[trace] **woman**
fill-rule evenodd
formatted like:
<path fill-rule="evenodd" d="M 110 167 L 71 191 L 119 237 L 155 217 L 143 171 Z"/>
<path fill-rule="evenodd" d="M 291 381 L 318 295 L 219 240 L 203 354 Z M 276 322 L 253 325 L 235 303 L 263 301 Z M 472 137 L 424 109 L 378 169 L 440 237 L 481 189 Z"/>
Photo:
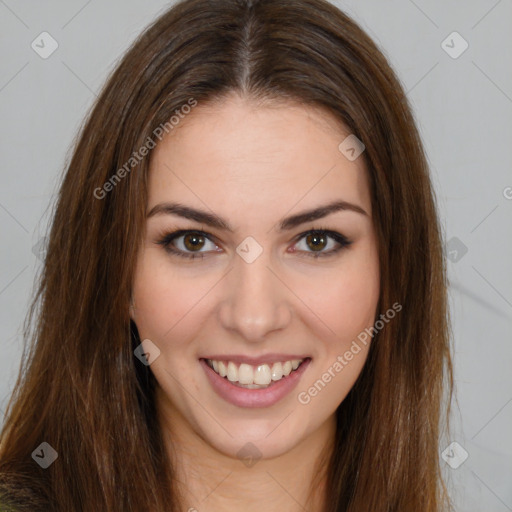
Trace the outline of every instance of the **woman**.
<path fill-rule="evenodd" d="M 452 383 L 442 237 L 424 152 L 404 91 L 378 48 L 354 22 L 325 0 L 184 0 L 167 11 L 134 43 L 104 87 L 81 132 L 59 194 L 41 283 L 26 325 L 31 345 L 7 412 L 0 448 L 0 486 L 3 502 L 15 510 L 203 511 L 218 510 L 405 511 L 430 512 L 448 509 L 449 501 L 440 475 L 438 447 L 443 407 L 450 402 Z"/>

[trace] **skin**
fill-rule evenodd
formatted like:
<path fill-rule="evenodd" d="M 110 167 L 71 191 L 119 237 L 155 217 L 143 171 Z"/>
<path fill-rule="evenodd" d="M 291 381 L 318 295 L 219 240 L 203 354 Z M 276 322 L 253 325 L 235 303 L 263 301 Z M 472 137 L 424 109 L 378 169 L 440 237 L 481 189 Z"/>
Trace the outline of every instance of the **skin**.
<path fill-rule="evenodd" d="M 374 324 L 380 290 L 377 243 L 372 218 L 368 178 L 362 157 L 350 162 L 337 147 L 350 132 L 326 111 L 287 102 L 263 106 L 233 94 L 220 103 L 196 106 L 152 152 L 149 176 L 148 212 L 160 202 L 176 202 L 219 215 L 235 228 L 232 233 L 166 213 L 147 218 L 147 233 L 139 254 L 134 278 L 132 316 L 142 340 L 150 339 L 161 351 L 150 367 L 157 380 L 156 404 L 169 453 L 176 467 L 183 510 L 214 511 L 278 511 L 321 510 L 326 475 L 315 466 L 322 448 L 329 454 L 335 434 L 335 411 L 355 383 L 367 357 L 369 343 L 306 404 L 299 403 L 298 394 L 308 390 L 344 354 L 362 331 Z M 272 407 L 246 408 L 230 404 L 215 393 L 198 358 L 214 354 L 241 354 L 255 356 L 276 352 L 288 354 L 307 354 L 312 360 L 295 389 Z M 192 260 L 169 254 L 158 242 L 165 234 L 180 229 L 200 230 L 210 235 L 195 251 L 206 257 Z M 341 199 L 362 207 L 367 216 L 345 209 L 279 234 L 276 227 L 282 218 Z M 297 236 L 312 229 L 325 229 L 344 234 L 353 244 L 328 257 L 312 258 L 316 246 Z M 250 265 L 235 250 L 248 235 L 255 239 L 264 252 Z M 248 468 L 236 453 L 249 442 L 256 446 L 263 457 Z M 195 253 L 182 237 L 173 241 L 175 248 Z M 339 245 L 334 239 L 326 238 L 320 252 L 327 252 Z M 319 479 L 312 501 L 308 502 L 308 490 L 313 478 Z"/>

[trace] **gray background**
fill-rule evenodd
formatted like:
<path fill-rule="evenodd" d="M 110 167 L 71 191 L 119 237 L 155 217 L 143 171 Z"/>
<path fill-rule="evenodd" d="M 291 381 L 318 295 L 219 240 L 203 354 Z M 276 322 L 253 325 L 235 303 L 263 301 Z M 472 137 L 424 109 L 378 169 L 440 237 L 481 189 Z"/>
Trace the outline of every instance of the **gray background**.
<path fill-rule="evenodd" d="M 453 328 L 457 403 L 452 418 L 454 430 L 439 451 L 455 440 L 458 444 L 448 459 L 457 469 L 443 463 L 458 510 L 470 512 L 512 512 L 512 378 L 511 373 L 512 263 L 512 68 L 509 61 L 512 48 L 512 0 L 451 1 L 397 0 L 382 2 L 377 0 L 333 2 L 357 20 L 378 43 L 397 72 L 411 100 L 429 158 L 446 239 Z M 99 88 L 126 48 L 147 24 L 171 4 L 162 0 L 56 1 L 0 0 L 0 111 L 1 121 L 0 214 L 0 322 L 2 327 L 0 369 L 0 407 L 4 410 L 18 370 L 22 347 L 21 327 L 40 261 L 36 256 L 39 239 L 45 234 L 49 212 L 74 137 Z M 42 59 L 30 46 L 43 31 L 48 31 L 60 46 L 48 59 Z M 463 41 L 448 35 L 456 30 L 470 46 L 458 58 L 448 55 L 461 52 Z M 469 455 L 461 465 L 463 450 Z"/>

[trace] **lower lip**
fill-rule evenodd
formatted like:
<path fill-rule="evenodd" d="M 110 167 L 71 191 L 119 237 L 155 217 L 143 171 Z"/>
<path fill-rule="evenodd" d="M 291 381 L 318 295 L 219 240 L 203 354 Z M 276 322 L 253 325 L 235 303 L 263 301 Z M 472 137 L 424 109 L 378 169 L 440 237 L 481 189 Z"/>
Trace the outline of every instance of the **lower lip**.
<path fill-rule="evenodd" d="M 298 368 L 285 377 L 275 382 L 267 388 L 257 389 L 248 389 L 237 386 L 231 383 L 227 378 L 223 378 L 212 369 L 204 359 L 199 359 L 213 388 L 220 397 L 234 405 L 239 407 L 252 408 L 261 408 L 271 406 L 278 402 L 292 391 L 297 385 L 302 375 L 311 361 L 309 358 L 304 360 Z"/>

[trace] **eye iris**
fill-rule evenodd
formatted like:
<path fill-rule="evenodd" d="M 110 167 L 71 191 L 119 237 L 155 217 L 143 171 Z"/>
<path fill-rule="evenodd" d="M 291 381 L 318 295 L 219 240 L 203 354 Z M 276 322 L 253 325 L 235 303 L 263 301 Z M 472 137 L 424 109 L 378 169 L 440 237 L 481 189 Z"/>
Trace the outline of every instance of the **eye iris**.
<path fill-rule="evenodd" d="M 322 250 L 325 246 L 326 238 L 323 234 L 311 233 L 313 234 L 309 234 L 306 238 L 306 242 L 310 248 L 311 248 L 315 251 L 317 251 Z M 310 242 L 312 242 L 314 246 L 309 246 Z"/>
<path fill-rule="evenodd" d="M 189 250 L 200 249 L 204 244 L 204 238 L 202 235 L 194 234 L 188 234 L 184 236 L 184 243 L 187 249 Z"/>

